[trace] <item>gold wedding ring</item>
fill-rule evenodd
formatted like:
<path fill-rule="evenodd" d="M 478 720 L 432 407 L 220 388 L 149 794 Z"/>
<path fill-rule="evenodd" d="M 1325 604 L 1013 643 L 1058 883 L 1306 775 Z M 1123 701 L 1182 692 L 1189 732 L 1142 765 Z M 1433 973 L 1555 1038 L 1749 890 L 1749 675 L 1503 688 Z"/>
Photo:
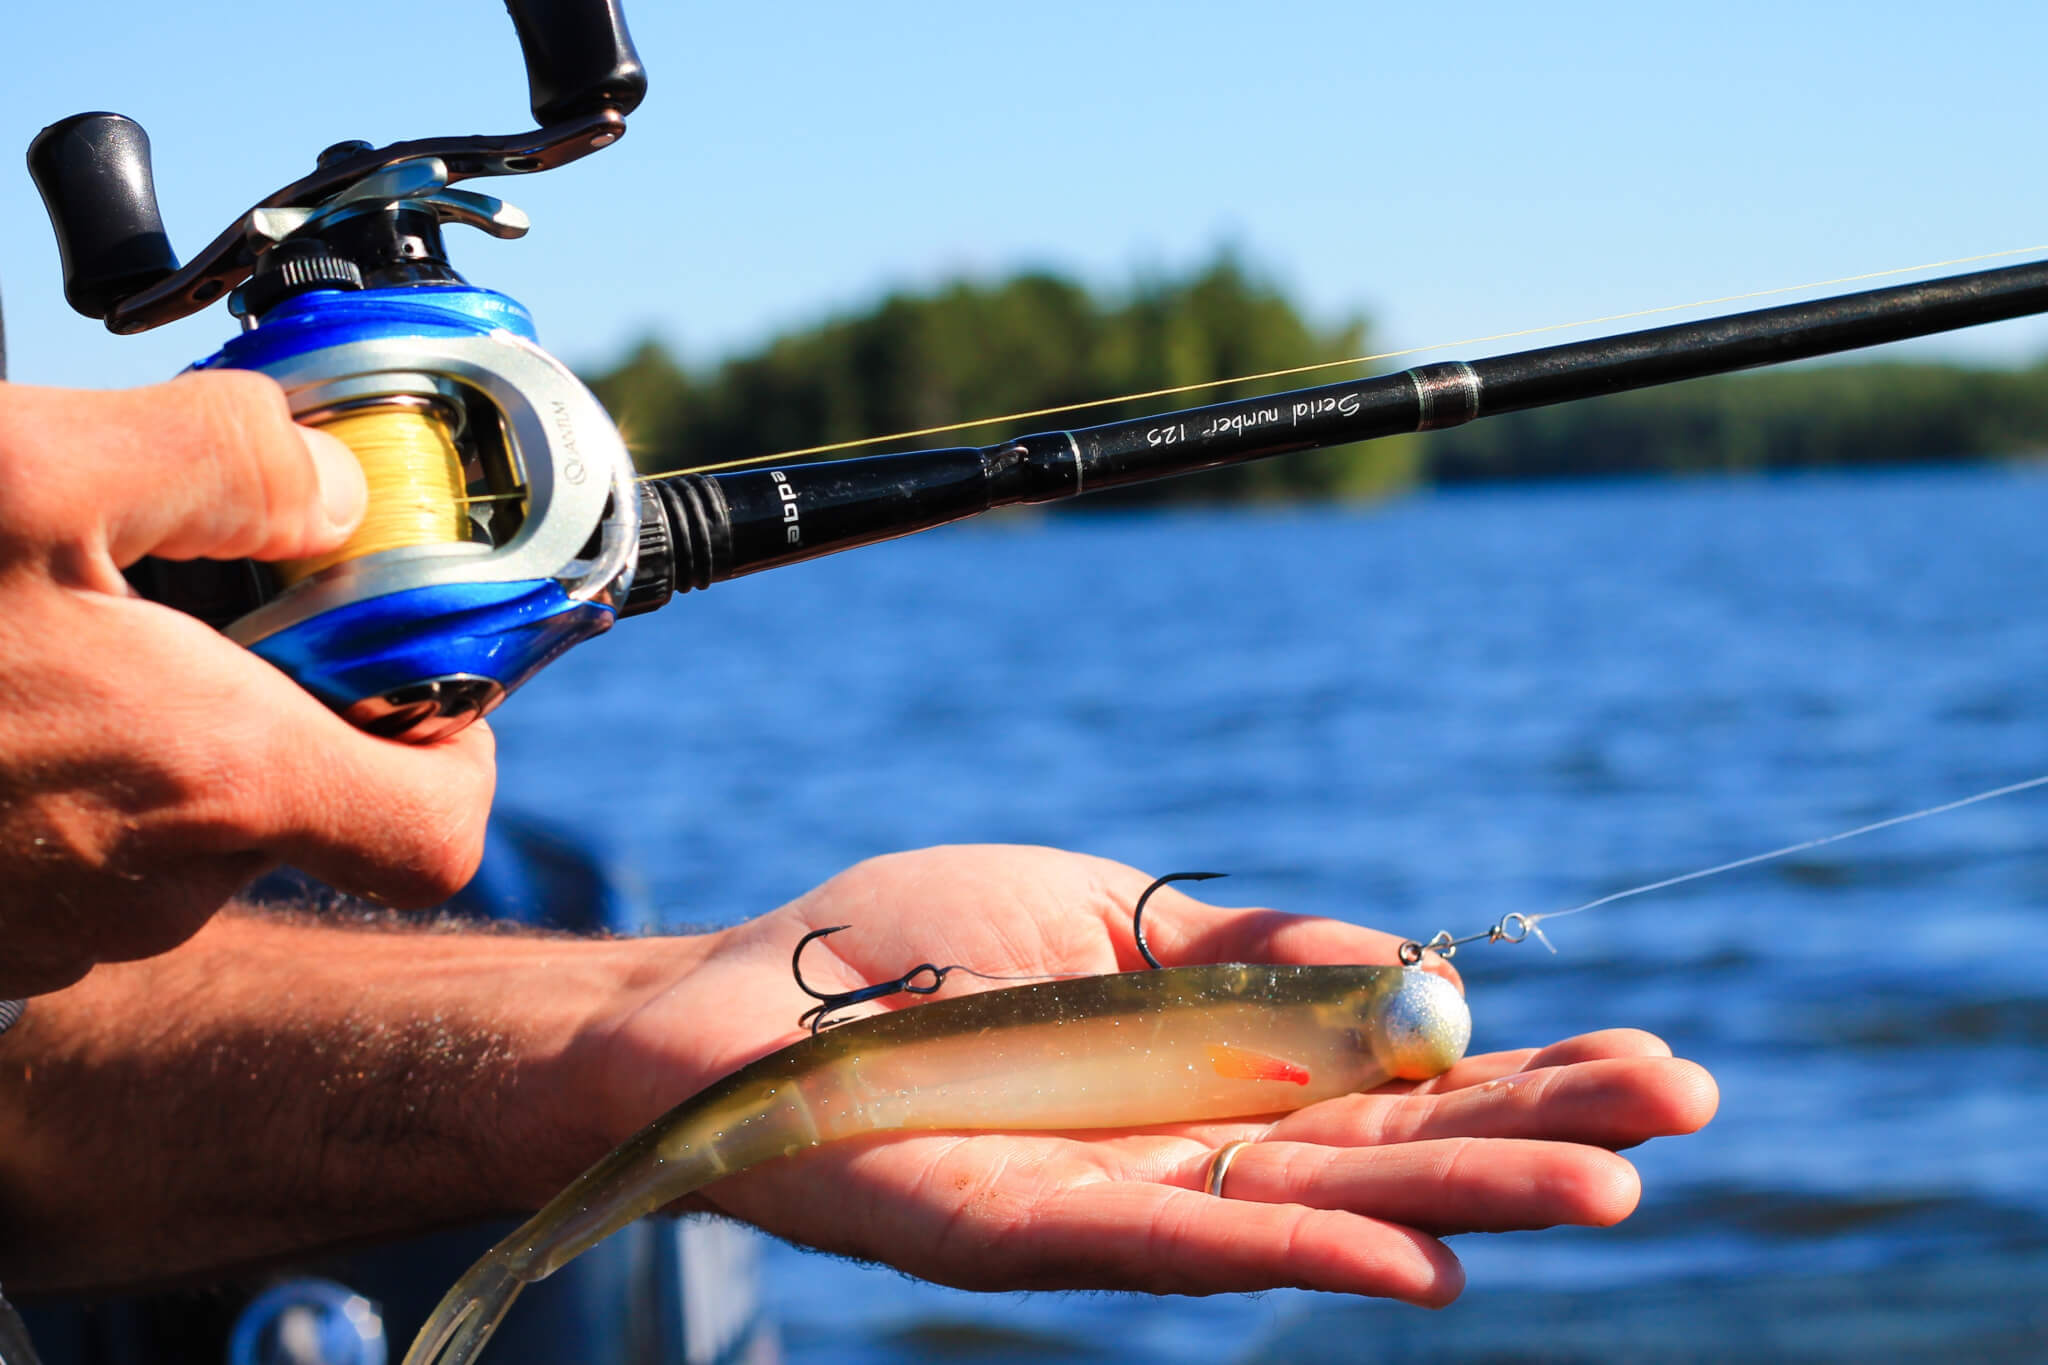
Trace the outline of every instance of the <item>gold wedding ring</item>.
<path fill-rule="evenodd" d="M 1236 1140 L 1219 1147 L 1209 1160 L 1205 1182 L 1207 1194 L 1219 1198 L 1224 1197 L 1224 1184 L 1229 1168 L 1239 1152 L 1253 1144 L 1249 1140 Z"/>

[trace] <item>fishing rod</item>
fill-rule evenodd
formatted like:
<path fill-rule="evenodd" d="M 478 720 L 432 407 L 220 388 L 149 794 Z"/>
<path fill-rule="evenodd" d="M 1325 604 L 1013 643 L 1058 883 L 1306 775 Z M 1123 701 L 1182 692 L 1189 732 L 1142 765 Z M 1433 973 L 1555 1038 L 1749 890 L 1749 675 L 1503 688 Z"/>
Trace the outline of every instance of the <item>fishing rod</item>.
<path fill-rule="evenodd" d="M 586 386 L 538 345 L 530 314 L 511 297 L 469 284 L 452 266 L 441 229 L 455 223 L 511 239 L 528 229 L 519 209 L 456 182 L 549 171 L 618 142 L 648 83 L 616 0 L 507 0 L 524 53 L 536 130 L 515 134 L 336 144 L 320 154 L 314 171 L 265 197 L 181 267 L 161 225 L 144 130 L 116 113 L 78 114 L 41 131 L 28 156 L 59 241 L 68 302 L 121 335 L 147 330 L 225 299 L 244 331 L 192 368 L 258 370 L 283 386 L 296 419 L 342 438 L 363 463 L 371 500 L 362 526 L 338 553 L 284 564 L 142 561 L 129 574 L 140 593 L 197 615 L 274 664 L 364 730 L 409 742 L 433 742 L 474 722 L 566 649 L 692 589 L 949 523 L 1004 505 L 1038 503 L 1316 448 L 1457 425 L 1480 417 L 1818 356 L 2048 311 L 2048 261 L 1971 273 L 1560 345 L 972 446 L 638 478 L 616 427 Z"/>
<path fill-rule="evenodd" d="M 1055 502 L 1091 492 L 1336 445 L 1452 427 L 1478 418 L 1888 343 L 2048 311 L 2048 262 L 2036 262 L 1467 361 L 1436 362 L 1388 374 L 1067 430 L 1044 432 L 982 446 L 899 453 L 717 473 L 682 473 L 643 481 L 642 562 L 621 614 L 651 610 L 679 591 L 896 537 L 1011 504 Z"/>

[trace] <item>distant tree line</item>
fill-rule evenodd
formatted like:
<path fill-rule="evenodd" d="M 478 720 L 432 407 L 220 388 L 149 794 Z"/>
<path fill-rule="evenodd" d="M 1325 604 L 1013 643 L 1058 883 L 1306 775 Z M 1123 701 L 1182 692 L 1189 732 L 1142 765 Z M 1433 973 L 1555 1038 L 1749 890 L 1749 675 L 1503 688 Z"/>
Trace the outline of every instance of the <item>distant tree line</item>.
<path fill-rule="evenodd" d="M 1147 279 L 1111 296 L 1049 272 L 1026 272 L 994 283 L 959 281 L 921 292 L 894 292 L 864 310 L 799 330 L 705 370 L 689 370 L 658 342 L 647 340 L 590 382 L 622 424 L 643 470 L 694 467 L 928 427 L 1362 354 L 1369 346 L 1362 317 L 1322 327 L 1306 319 L 1278 287 L 1228 253 L 1184 275 Z M 1755 471 L 1980 457 L 2048 449 L 2048 362 L 2025 370 L 1987 370 L 1935 364 L 1863 363 L 1756 372 L 1492 418 L 1452 430 L 1264 461 L 1118 493 L 1118 501 L 1354 498 L 1419 484 L 1619 474 Z M 988 443 L 1016 431 L 1089 423 L 1344 377 L 1338 372 L 959 432 L 872 448 Z"/>

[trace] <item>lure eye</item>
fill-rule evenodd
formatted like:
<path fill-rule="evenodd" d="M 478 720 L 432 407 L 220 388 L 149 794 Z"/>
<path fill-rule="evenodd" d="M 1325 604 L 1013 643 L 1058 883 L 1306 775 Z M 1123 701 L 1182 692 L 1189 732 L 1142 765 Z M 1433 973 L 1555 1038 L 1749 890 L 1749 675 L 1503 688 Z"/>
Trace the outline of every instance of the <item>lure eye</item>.
<path fill-rule="evenodd" d="M 1399 986 L 1378 996 L 1366 1024 L 1375 1056 L 1394 1078 L 1422 1081 L 1445 1072 L 1463 1056 L 1470 1040 L 1471 1018 L 1464 996 L 1444 978 L 1416 968 L 1404 968 Z"/>

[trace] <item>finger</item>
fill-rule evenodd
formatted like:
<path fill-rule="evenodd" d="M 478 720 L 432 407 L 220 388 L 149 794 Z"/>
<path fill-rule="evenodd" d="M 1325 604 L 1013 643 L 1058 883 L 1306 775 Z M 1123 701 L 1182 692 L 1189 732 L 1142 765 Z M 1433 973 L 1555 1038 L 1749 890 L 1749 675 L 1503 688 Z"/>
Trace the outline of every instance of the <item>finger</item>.
<path fill-rule="evenodd" d="M 350 893 L 408 909 L 439 903 L 465 885 L 480 860 L 495 775 L 493 734 L 481 722 L 434 746 L 408 746 L 359 731 L 273 667 L 191 620 L 144 601 L 100 598 L 104 616 L 151 618 L 129 634 L 139 671 L 204 679 L 206 686 L 165 690 L 153 701 L 159 765 L 180 777 L 180 817 L 198 851 L 223 852 L 257 849 Z"/>
<path fill-rule="evenodd" d="M 1524 1071 L 1449 1092 L 1404 1095 L 1380 1093 L 1339 1097 L 1287 1115 L 1266 1131 L 1269 1138 L 1334 1147 L 1378 1147 L 1456 1137 L 1535 1139 L 1616 1148 L 1695 1131 L 1713 1118 L 1719 1093 L 1709 1073 L 1692 1062 L 1666 1057 L 1618 1057 Z"/>
<path fill-rule="evenodd" d="M 1387 1086 L 1384 1090 L 1419 1091 L 1442 1091 L 1480 1084 L 1514 1072 L 1614 1057 L 1670 1057 L 1670 1047 L 1655 1035 L 1636 1029 L 1613 1029 L 1578 1035 L 1539 1049 L 1521 1049 L 1490 1053 L 1464 1059 L 1443 1074 L 1426 1081 L 1409 1085 Z"/>
<path fill-rule="evenodd" d="M 1640 1198 L 1640 1180 L 1630 1163 L 1606 1150 L 1562 1142 L 1453 1138 L 1368 1149 L 1333 1147 L 1310 1142 L 1260 1141 L 1238 1150 L 1226 1172 L 1222 1193 L 1229 1200 L 1305 1205 L 1369 1215 L 1438 1234 L 1523 1230 L 1563 1225 L 1608 1226 L 1629 1216 Z M 1193 1188 L 1207 1188 L 1210 1155 L 1182 1169 L 1179 1177 Z"/>
<path fill-rule="evenodd" d="M 1062 1250 L 1076 1262 L 1096 1261 L 1093 1274 L 1120 1265 L 1128 1277 L 1139 1266 L 1145 1281 L 1136 1286 L 1155 1292 L 1236 1292 L 1279 1287 L 1296 1287 L 1388 1297 L 1428 1307 L 1448 1305 L 1464 1287 L 1463 1270 L 1447 1247 L 1414 1229 L 1342 1212 L 1293 1204 L 1270 1204 L 1211 1198 L 1208 1194 L 1168 1187 L 1115 1184 L 1069 1192 L 1046 1210 L 1048 1249 Z"/>
<path fill-rule="evenodd" d="M 1395 1081 L 1378 1088 L 1380 1093 L 1403 1094 L 1438 1092 L 1478 1084 L 1526 1069 L 1537 1049 L 1525 1048 L 1488 1053 L 1462 1059 L 1443 1074 L 1418 1082 Z"/>
<path fill-rule="evenodd" d="M 294 423 L 282 390 L 265 376 L 241 371 L 214 371 L 187 374 L 165 384 L 115 395 L 96 395 L 113 424 L 96 428 L 98 438 L 88 453 L 101 503 L 107 552 L 121 568 L 150 553 L 167 558 L 284 559 L 320 553 L 339 546 L 363 514 L 367 494 L 360 465 L 340 441 Z"/>
<path fill-rule="evenodd" d="M 1043 1199 L 1029 1213 L 1028 1242 L 1033 1265 L 1003 1279 L 1013 1288 L 1130 1288 L 1148 1292 L 1201 1294 L 1295 1287 L 1393 1298 L 1435 1308 L 1451 1302 L 1463 1288 L 1464 1273 L 1448 1247 L 1414 1228 L 1346 1212 L 1300 1205 L 1214 1198 L 1194 1190 L 1147 1183 L 1107 1182 L 1067 1187 Z M 961 1234 L 978 1239 L 994 1229 L 976 1227 Z"/>
<path fill-rule="evenodd" d="M 307 746 L 301 734 L 283 735 L 276 766 L 290 795 L 282 804 L 277 846 L 282 859 L 341 889 L 401 908 L 421 908 L 442 902 L 465 886 L 480 863 L 495 778 L 494 736 L 482 721 L 427 747 L 408 745 L 363 734 L 315 703 L 325 744 Z"/>
<path fill-rule="evenodd" d="M 1672 1057 L 1670 1046 L 1661 1037 L 1643 1030 L 1628 1027 L 1595 1031 L 1567 1038 L 1543 1047 L 1530 1058 L 1527 1069 L 1573 1065 L 1579 1062 L 1632 1057 Z"/>

